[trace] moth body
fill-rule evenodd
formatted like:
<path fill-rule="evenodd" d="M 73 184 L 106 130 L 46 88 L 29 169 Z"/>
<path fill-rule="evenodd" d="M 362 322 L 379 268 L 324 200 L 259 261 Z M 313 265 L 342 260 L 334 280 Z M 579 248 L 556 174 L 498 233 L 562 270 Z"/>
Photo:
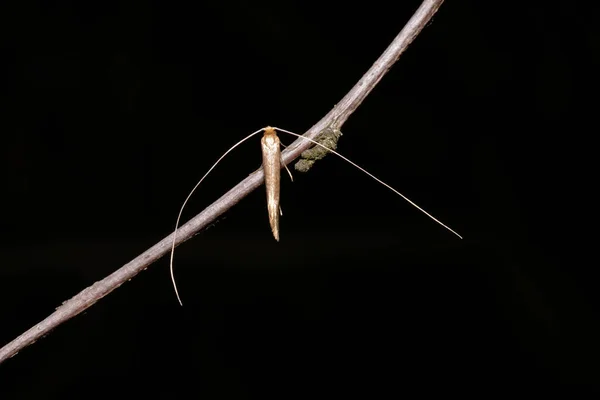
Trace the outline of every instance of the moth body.
<path fill-rule="evenodd" d="M 281 163 L 280 140 L 274 128 L 267 126 L 264 130 L 264 134 L 261 140 L 262 156 L 262 163 L 264 171 L 267 200 L 267 206 L 270 225 L 274 238 L 279 242 L 280 194 L 280 179 Z"/>

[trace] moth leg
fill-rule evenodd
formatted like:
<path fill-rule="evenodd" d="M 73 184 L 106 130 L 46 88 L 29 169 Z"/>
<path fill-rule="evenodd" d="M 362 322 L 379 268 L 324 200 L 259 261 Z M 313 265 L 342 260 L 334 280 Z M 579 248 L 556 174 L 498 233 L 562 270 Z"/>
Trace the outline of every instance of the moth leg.
<path fill-rule="evenodd" d="M 283 159 L 281 159 L 281 164 L 283 164 L 289 175 L 292 182 L 293 182 L 293 177 L 290 170 L 288 169 L 287 164 L 286 166 L 283 162 Z"/>
<path fill-rule="evenodd" d="M 281 206 L 279 206 L 280 216 L 284 215 L 283 214 Z"/>

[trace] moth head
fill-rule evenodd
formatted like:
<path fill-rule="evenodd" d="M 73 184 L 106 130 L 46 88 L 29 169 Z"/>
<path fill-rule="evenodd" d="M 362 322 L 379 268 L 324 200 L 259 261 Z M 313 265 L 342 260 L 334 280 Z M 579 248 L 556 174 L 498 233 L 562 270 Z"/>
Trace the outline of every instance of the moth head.
<path fill-rule="evenodd" d="M 264 128 L 264 136 L 270 136 L 272 135 L 277 136 L 276 130 L 272 127 L 268 126 Z"/>

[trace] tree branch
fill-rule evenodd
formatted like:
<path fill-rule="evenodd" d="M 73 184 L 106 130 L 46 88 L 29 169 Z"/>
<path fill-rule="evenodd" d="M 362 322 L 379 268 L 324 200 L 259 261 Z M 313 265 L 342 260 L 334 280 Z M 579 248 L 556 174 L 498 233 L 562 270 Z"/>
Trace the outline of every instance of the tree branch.
<path fill-rule="evenodd" d="M 47 334 L 56 327 L 82 312 L 169 252 L 173 238 L 171 234 L 102 280 L 95 283 L 65 302 L 46 318 L 0 349 L 0 363 L 15 355 L 21 350 Z M 424 0 L 419 8 L 391 44 L 373 65 L 337 105 L 324 117 L 306 132 L 304 136 L 313 139 L 325 130 L 339 130 L 349 117 L 357 108 L 426 25 L 441 5 L 444 0 Z M 263 183 L 264 177 L 262 168 L 250 175 L 195 217 L 179 228 L 176 245 L 183 243 L 218 217 Z M 297 139 L 282 154 L 283 162 L 287 165 L 312 145 L 308 140 Z"/>

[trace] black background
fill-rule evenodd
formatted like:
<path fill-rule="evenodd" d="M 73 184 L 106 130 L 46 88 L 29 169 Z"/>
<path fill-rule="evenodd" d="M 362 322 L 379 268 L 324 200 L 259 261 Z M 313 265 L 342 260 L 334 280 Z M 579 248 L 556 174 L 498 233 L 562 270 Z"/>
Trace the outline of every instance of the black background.
<path fill-rule="evenodd" d="M 596 312 L 594 259 L 584 256 L 593 244 L 592 207 L 596 90 L 600 40 L 597 12 L 581 3 L 446 1 L 434 19 L 344 126 L 339 151 L 393 186 L 466 237 L 461 241 L 398 197 L 333 155 L 292 182 L 283 174 L 281 243 L 273 241 L 266 213 L 264 189 L 260 188 L 176 252 L 176 274 L 185 307 L 177 305 L 164 259 L 0 367 L 0 398 L 64 398 L 116 394 L 217 398 L 248 398 L 364 395 L 529 393 L 534 395 L 593 391 L 598 371 L 600 322 Z M 121 266 L 170 233 L 183 198 L 207 169 L 235 142 L 265 124 L 303 133 L 334 106 L 385 49 L 421 2 L 366 2 L 233 1 L 204 3 L 40 1 L 2 1 L 0 13 L 2 91 L 0 118 L 1 201 L 0 344 L 6 343 L 51 313 L 62 302 Z M 260 165 L 259 137 L 239 147 L 214 170 L 183 213 L 186 221 Z M 281 134 L 283 144 L 294 140 Z"/>

